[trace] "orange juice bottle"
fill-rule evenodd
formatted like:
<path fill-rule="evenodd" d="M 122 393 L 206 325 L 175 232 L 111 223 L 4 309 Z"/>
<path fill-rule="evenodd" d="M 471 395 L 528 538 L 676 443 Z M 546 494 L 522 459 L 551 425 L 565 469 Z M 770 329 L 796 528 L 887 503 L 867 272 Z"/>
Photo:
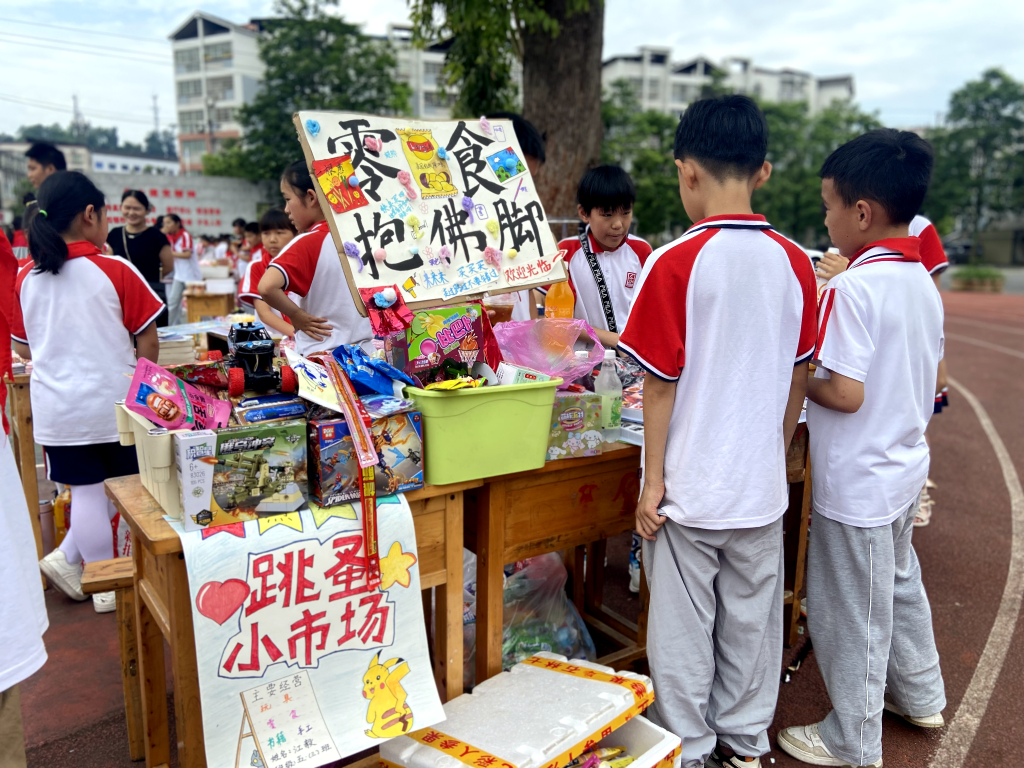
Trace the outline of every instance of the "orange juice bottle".
<path fill-rule="evenodd" d="M 572 318 L 574 311 L 574 295 L 567 281 L 562 281 L 551 285 L 546 296 L 544 317 L 549 318 Z"/>

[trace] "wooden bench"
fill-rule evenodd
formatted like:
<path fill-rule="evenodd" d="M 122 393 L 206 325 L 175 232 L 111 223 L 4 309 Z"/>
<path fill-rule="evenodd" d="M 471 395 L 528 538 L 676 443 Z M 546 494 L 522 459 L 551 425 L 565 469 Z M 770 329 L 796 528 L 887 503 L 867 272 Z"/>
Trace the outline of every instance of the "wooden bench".
<path fill-rule="evenodd" d="M 141 694 L 136 641 L 135 621 L 134 566 L 131 556 L 85 564 L 81 581 L 83 593 L 91 594 L 115 591 L 122 680 L 131 760 L 137 761 L 145 758 Z"/>

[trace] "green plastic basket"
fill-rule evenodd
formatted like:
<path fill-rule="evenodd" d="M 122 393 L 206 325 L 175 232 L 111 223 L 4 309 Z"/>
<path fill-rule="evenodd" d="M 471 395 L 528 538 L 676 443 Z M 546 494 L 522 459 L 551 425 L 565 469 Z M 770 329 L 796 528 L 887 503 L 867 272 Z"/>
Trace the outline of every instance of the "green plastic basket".
<path fill-rule="evenodd" d="M 414 400 L 423 417 L 424 437 L 424 465 L 427 483 L 434 485 L 448 484 L 540 468 L 545 464 L 549 430 L 556 388 L 563 380 L 553 379 L 543 382 L 447 391 L 438 391 L 407 387 L 404 393 Z"/>

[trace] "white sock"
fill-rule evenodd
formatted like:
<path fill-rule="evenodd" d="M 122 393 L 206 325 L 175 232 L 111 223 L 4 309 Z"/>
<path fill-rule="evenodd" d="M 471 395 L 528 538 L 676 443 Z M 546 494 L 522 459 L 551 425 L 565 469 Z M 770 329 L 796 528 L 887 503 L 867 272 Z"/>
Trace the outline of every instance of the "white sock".
<path fill-rule="evenodd" d="M 90 562 L 110 559 L 114 557 L 113 536 L 110 522 L 116 511 L 104 491 L 104 484 L 100 482 L 95 484 L 70 486 L 72 502 L 71 527 L 60 548 L 69 563 Z"/>

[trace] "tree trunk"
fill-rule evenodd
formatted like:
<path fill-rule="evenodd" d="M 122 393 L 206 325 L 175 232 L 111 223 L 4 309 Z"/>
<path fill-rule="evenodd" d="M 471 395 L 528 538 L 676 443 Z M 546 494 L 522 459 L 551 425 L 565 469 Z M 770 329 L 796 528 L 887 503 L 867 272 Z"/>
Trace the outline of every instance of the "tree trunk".
<path fill-rule="evenodd" d="M 523 114 L 546 136 L 546 162 L 536 177 L 537 191 L 548 215 L 557 218 L 576 218 L 576 187 L 583 173 L 599 163 L 603 129 L 601 117 L 601 86 L 604 3 L 600 0 L 591 0 L 589 10 L 566 17 L 566 0 L 543 0 L 544 10 L 561 25 L 557 39 L 541 29 L 525 34 L 523 40 Z"/>

